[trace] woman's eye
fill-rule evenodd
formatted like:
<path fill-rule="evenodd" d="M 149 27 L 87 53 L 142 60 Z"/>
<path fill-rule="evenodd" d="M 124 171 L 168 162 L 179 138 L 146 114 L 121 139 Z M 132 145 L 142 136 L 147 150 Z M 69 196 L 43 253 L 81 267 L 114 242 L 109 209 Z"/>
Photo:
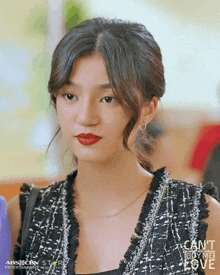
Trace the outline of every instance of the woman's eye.
<path fill-rule="evenodd" d="M 103 98 L 102 101 L 106 103 L 111 103 L 115 101 L 117 99 L 115 97 L 107 96 Z"/>
<path fill-rule="evenodd" d="M 70 101 L 75 100 L 75 95 L 67 93 L 68 94 L 65 94 L 63 95 L 66 100 Z"/>

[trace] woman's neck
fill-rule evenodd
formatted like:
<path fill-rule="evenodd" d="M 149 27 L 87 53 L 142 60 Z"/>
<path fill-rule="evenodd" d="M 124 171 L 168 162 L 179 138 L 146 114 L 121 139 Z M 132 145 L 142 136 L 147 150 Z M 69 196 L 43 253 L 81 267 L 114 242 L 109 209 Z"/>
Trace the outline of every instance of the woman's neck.
<path fill-rule="evenodd" d="M 100 207 L 100 203 L 104 208 L 105 204 L 108 209 L 108 205 L 117 202 L 114 209 L 112 210 L 113 212 L 118 208 L 127 203 L 133 198 L 140 194 L 145 190 L 147 193 L 147 188 L 153 177 L 150 173 L 143 169 L 138 162 L 136 157 L 129 152 L 125 154 L 116 157 L 107 163 L 90 163 L 78 160 L 78 173 L 75 182 L 75 194 L 77 202 L 89 206 L 93 205 L 94 209 Z"/>

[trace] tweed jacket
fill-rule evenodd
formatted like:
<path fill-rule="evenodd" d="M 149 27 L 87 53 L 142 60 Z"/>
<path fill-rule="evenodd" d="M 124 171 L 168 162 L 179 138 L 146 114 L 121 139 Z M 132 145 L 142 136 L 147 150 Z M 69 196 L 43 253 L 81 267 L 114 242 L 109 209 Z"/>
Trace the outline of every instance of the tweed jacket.
<path fill-rule="evenodd" d="M 168 274 L 205 274 L 202 269 L 201 260 L 201 253 L 196 253 L 195 246 L 196 243 L 205 241 L 207 225 L 204 219 L 208 217 L 208 212 L 204 194 L 206 193 L 217 198 L 215 186 L 210 182 L 204 186 L 198 186 L 177 180 L 170 180 L 168 174 L 163 168 L 154 172 L 154 177 L 142 208 L 137 225 L 126 253 L 119 263 L 117 274 L 128 275 L 136 275 L 149 274 L 153 275 Z M 29 267 L 25 269 L 27 274 L 34 275 L 50 274 L 56 275 L 75 274 L 75 261 L 77 256 L 76 251 L 78 245 L 79 227 L 77 220 L 74 214 L 74 179 L 77 174 L 77 170 L 67 177 L 66 181 L 55 182 L 46 187 L 41 188 L 37 199 L 29 229 L 29 235 L 25 247 L 25 257 L 24 259 Z M 32 186 L 25 184 L 21 187 L 20 202 L 20 206 L 23 220 L 26 206 Z M 16 245 L 14 253 L 15 259 L 19 260 L 20 245 Z M 22 226 L 18 238 L 18 243 L 21 244 L 21 238 Z M 193 252 L 191 248 L 191 243 L 194 243 Z M 15 270 L 15 274 L 20 274 L 19 270 Z"/>

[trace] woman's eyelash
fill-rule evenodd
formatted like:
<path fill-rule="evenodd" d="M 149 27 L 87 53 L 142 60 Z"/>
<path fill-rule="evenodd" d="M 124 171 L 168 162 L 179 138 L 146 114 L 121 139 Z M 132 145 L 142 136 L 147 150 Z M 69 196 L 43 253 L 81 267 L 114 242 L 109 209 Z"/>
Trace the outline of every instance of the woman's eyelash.
<path fill-rule="evenodd" d="M 102 98 L 102 101 L 105 101 L 107 103 L 111 103 L 116 101 L 116 98 L 112 96 L 106 96 Z"/>
<path fill-rule="evenodd" d="M 73 94 L 70 93 L 66 93 L 62 95 L 65 99 L 70 101 L 74 99 L 75 99 L 76 96 Z"/>
<path fill-rule="evenodd" d="M 62 96 L 65 100 L 69 101 L 73 101 L 76 100 L 76 96 L 74 94 L 70 93 L 63 93 Z M 116 97 L 112 96 L 106 96 L 102 98 L 101 101 L 101 102 L 108 103 L 112 103 L 116 101 L 117 100 Z"/>

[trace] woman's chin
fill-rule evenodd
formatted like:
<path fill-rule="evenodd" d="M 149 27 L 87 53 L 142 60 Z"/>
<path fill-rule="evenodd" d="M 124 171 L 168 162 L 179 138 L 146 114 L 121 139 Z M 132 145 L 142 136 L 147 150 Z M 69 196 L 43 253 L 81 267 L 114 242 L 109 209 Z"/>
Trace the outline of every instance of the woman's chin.
<path fill-rule="evenodd" d="M 101 164 L 102 163 L 106 165 L 110 164 L 115 161 L 114 160 L 122 158 L 123 154 L 127 153 L 128 152 L 124 149 L 123 145 L 119 146 L 114 144 L 105 144 L 101 146 L 97 144 L 85 146 L 86 145 L 77 144 L 77 146 L 73 146 L 70 149 L 78 159 L 78 164 L 80 161 L 84 162 L 95 163 L 93 164 L 97 163 Z"/>
<path fill-rule="evenodd" d="M 128 156 L 123 155 L 123 151 L 119 150 L 118 151 L 116 150 L 113 154 L 112 150 L 111 152 L 103 152 L 100 150 L 101 151 L 91 152 L 89 153 L 91 154 L 85 154 L 87 153 L 82 154 L 82 152 L 74 155 L 77 157 L 78 165 L 83 163 L 94 164 L 94 166 L 102 166 L 106 168 L 112 168 L 117 166 L 122 161 L 129 158 L 128 157 Z"/>
<path fill-rule="evenodd" d="M 77 157 L 78 161 L 79 164 L 80 160 L 82 162 L 87 162 L 92 163 L 90 162 L 96 163 L 100 162 L 104 162 L 109 158 L 106 155 L 106 154 L 99 152 L 101 151 L 93 150 L 80 150 L 80 152 L 78 152 L 74 151 L 74 155 Z"/>

